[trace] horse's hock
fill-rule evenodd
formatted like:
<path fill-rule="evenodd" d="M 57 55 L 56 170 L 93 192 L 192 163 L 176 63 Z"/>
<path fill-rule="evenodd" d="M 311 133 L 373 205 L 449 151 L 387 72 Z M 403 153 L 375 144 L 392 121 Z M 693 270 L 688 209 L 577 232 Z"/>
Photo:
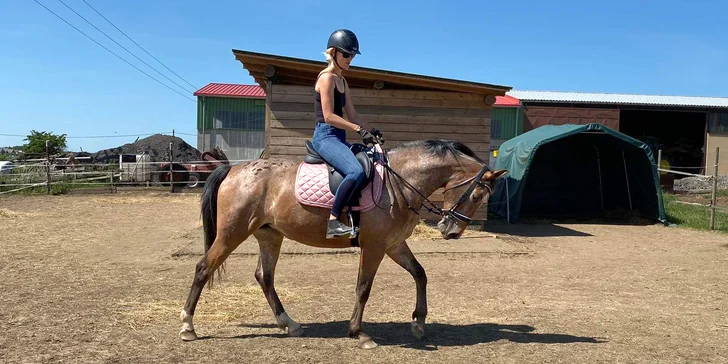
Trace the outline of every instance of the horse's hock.
<path fill-rule="evenodd" d="M 352 99 L 358 114 L 369 123 L 383 132 L 386 140 L 385 148 L 389 149 L 403 142 L 427 139 L 450 139 L 462 142 L 472 149 L 478 156 L 487 161 L 490 147 L 491 114 L 495 96 L 503 96 L 511 87 L 356 67 L 352 67 L 343 73 L 350 87 Z M 313 106 L 314 88 L 318 73 L 327 65 L 323 62 L 234 50 L 234 54 L 259 85 L 266 90 L 266 142 L 263 157 L 291 158 L 301 160 L 306 156 L 305 142 L 313 136 L 315 117 Z M 423 217 L 430 222 L 438 221 L 441 217 L 422 210 Z M 484 219 L 488 216 L 485 203 L 477 212 L 475 219 Z M 430 198 L 442 208 L 442 194 L 437 190 Z M 357 141 L 361 138 L 355 133 L 347 131 L 347 139 Z"/>

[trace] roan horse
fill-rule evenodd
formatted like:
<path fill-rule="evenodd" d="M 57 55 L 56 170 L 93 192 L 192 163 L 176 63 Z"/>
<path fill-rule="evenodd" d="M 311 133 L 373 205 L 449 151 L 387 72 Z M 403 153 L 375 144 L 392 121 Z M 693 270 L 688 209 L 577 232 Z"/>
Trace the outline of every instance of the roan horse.
<path fill-rule="evenodd" d="M 412 334 L 419 339 L 424 334 L 425 320 L 427 314 L 426 275 L 405 241 L 412 233 L 420 219 L 417 212 L 427 201 L 443 215 L 437 227 L 445 239 L 458 239 L 471 221 L 469 217 L 489 198 L 493 183 L 505 170 L 493 171 L 466 146 L 460 142 L 444 140 L 412 141 L 387 152 L 387 180 L 397 187 L 383 191 L 376 208 L 360 214 L 358 241 L 361 249 L 356 294 L 357 298 L 349 326 L 349 337 L 358 338 L 358 347 L 367 349 L 378 346 L 361 328 L 364 309 L 378 268 L 385 254 L 411 274 L 416 282 L 416 304 L 411 323 Z M 328 248 L 347 248 L 352 246 L 349 237 L 326 239 L 328 209 L 300 204 L 294 196 L 294 185 L 299 161 L 272 158 L 257 160 L 233 166 L 225 165 L 217 168 L 207 180 L 201 199 L 205 256 L 197 263 L 191 289 L 181 314 L 182 326 L 180 336 L 185 341 L 198 339 L 193 324 L 193 316 L 203 287 L 207 282 L 211 286 L 215 271 L 221 268 L 224 260 L 245 240 L 252 234 L 259 242 L 260 254 L 255 276 L 274 314 L 278 327 L 294 337 L 303 334 L 302 326 L 287 315 L 274 287 L 274 274 L 284 237 L 309 246 Z M 443 209 L 434 205 L 426 198 L 440 188 L 444 188 Z"/>

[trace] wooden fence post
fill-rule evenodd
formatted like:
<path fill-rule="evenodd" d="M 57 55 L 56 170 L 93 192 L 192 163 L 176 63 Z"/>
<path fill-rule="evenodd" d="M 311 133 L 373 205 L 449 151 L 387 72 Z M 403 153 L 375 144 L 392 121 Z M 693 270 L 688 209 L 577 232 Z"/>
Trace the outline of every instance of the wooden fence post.
<path fill-rule="evenodd" d="M 49 140 L 45 141 L 46 162 L 46 182 L 47 194 L 50 194 L 51 190 L 50 183 L 50 168 L 49 147 Z"/>
<path fill-rule="evenodd" d="M 170 142 L 169 145 L 169 161 L 170 181 L 170 193 L 174 192 L 174 184 L 173 169 L 172 165 L 173 163 L 172 146 L 172 142 Z"/>
<path fill-rule="evenodd" d="M 715 220 L 716 204 L 717 192 L 718 174 L 719 152 L 719 147 L 716 147 L 715 158 L 715 163 L 713 177 L 712 196 L 711 203 L 710 226 L 710 230 L 714 230 L 715 226 Z"/>
<path fill-rule="evenodd" d="M 662 173 L 662 172 L 658 170 L 661 168 L 662 152 L 662 151 L 660 148 L 658 151 L 657 161 L 658 175 Z"/>

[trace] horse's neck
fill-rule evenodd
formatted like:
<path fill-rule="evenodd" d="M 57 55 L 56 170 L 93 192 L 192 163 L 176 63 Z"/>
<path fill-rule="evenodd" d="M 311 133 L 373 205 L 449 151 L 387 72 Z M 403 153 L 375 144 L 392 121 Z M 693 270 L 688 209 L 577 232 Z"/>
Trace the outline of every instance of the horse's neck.
<path fill-rule="evenodd" d="M 396 153 L 390 160 L 390 164 L 394 170 L 423 195 L 428 197 L 453 178 L 457 178 L 458 175 L 463 174 L 466 168 L 451 158 L 424 157 L 408 153 Z M 424 197 L 408 188 L 404 184 L 400 183 L 402 186 L 402 191 L 411 205 L 418 205 L 424 201 Z"/>

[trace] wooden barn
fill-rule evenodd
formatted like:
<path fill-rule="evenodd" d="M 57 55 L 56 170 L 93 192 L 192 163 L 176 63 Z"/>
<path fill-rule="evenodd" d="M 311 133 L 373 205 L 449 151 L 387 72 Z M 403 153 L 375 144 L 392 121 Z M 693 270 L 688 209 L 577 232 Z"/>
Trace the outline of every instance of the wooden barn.
<path fill-rule="evenodd" d="M 383 131 L 386 139 L 385 147 L 390 148 L 402 142 L 422 139 L 439 138 L 459 140 L 467 145 L 485 160 L 489 161 L 492 107 L 496 100 L 496 96 L 504 96 L 511 87 L 352 66 L 344 75 L 348 81 L 357 111 L 365 120 Z M 263 157 L 279 157 L 301 159 L 305 156 L 305 141 L 312 138 L 315 123 L 314 104 L 314 86 L 319 72 L 327 65 L 323 62 L 233 49 L 234 56 L 266 92 L 266 145 Z M 348 137 L 352 142 L 360 138 L 352 132 Z"/>

